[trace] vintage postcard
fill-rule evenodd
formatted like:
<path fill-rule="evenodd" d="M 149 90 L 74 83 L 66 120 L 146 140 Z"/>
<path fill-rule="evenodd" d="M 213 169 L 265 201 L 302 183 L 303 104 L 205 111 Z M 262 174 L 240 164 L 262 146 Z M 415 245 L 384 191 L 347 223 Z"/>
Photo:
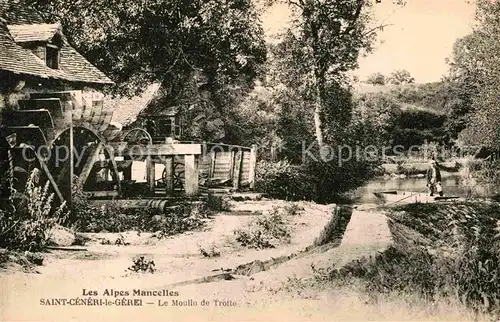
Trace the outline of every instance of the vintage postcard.
<path fill-rule="evenodd" d="M 500 0 L 0 0 L 0 321 L 392 321 L 411 320 L 498 321 L 500 317 L 500 41 Z"/>

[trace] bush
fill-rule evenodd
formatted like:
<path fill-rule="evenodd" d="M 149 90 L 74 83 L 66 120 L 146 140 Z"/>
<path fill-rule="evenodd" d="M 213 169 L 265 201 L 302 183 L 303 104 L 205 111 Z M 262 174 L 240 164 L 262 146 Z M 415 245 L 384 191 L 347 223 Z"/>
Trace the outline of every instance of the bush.
<path fill-rule="evenodd" d="M 354 160 L 350 160 L 339 166 L 337 161 L 324 162 L 320 160 L 307 160 L 304 164 L 298 165 L 294 165 L 287 161 L 272 162 L 262 161 L 257 164 L 255 189 L 265 194 L 269 197 L 279 199 L 292 201 L 305 200 L 310 200 L 318 202 L 332 202 L 340 195 L 358 187 L 374 175 L 375 171 L 375 165 L 368 162 Z"/>
<path fill-rule="evenodd" d="M 260 216 L 250 223 L 246 229 L 241 229 L 234 232 L 236 239 L 241 245 L 245 247 L 261 249 L 268 248 L 274 248 L 281 243 L 289 243 L 291 238 L 290 231 L 288 224 L 288 218 L 280 212 L 279 208 L 276 207 L 268 214 Z"/>
<path fill-rule="evenodd" d="M 480 163 L 474 174 L 481 183 L 490 184 L 496 185 L 496 186 L 500 187 L 500 159 L 492 161 L 487 161 Z"/>
<path fill-rule="evenodd" d="M 75 230 L 81 232 L 111 232 L 115 233 L 133 230 L 143 232 L 152 232 L 157 233 L 159 238 L 185 232 L 203 226 L 203 221 L 210 213 L 214 209 L 225 209 L 227 202 L 221 198 L 210 195 L 205 203 L 189 203 L 170 207 L 163 210 L 154 207 L 138 209 L 123 209 L 116 203 L 111 201 L 99 207 L 94 206 L 89 203 L 87 197 L 83 192 L 82 187 L 75 184 L 73 194 L 72 214 L 71 218 L 72 220 L 67 223 L 72 225 Z"/>
<path fill-rule="evenodd" d="M 7 209 L 0 210 L 0 246 L 9 249 L 33 251 L 43 250 L 49 244 L 51 230 L 58 224 L 65 220 L 67 216 L 65 209 L 65 203 L 56 208 L 53 208 L 54 194 L 49 192 L 49 181 L 43 187 L 39 186 L 40 172 L 36 167 L 30 174 L 27 181 L 24 196 L 20 201 L 10 198 L 11 206 Z"/>
<path fill-rule="evenodd" d="M 301 167 L 296 165 L 292 165 L 288 160 L 275 162 L 261 161 L 256 166 L 255 190 L 263 193 L 272 198 L 287 200 L 311 200 L 315 198 L 316 194 L 316 187 L 314 181 L 310 180 Z"/>
<path fill-rule="evenodd" d="M 138 273 L 138 272 L 143 273 L 153 273 L 157 270 L 155 268 L 155 264 L 154 260 L 146 260 L 144 256 L 135 259 L 133 259 L 133 265 L 128 268 L 130 271 Z"/>

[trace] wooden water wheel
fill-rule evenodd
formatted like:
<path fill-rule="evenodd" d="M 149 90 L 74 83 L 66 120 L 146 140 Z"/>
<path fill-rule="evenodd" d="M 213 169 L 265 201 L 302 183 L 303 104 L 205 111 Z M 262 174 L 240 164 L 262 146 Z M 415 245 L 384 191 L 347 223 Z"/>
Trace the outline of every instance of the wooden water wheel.
<path fill-rule="evenodd" d="M 111 190 L 118 194 L 121 187 L 118 171 L 113 152 L 109 147 L 103 133 L 116 133 L 116 127 L 110 127 L 112 110 L 104 106 L 103 101 L 96 93 L 84 93 L 80 91 L 68 91 L 64 92 L 38 93 L 30 93 L 30 99 L 18 100 L 19 110 L 13 111 L 4 118 L 5 128 L 3 137 L 16 136 L 8 150 L 13 165 L 16 189 L 21 191 L 29 173 L 34 168 L 41 169 L 42 177 L 50 182 L 52 190 L 61 200 L 71 201 L 73 182 L 71 174 L 78 177 L 77 184 L 81 185 L 85 190 L 105 192 Z M 111 180 L 98 180 L 100 172 L 111 173 Z"/>

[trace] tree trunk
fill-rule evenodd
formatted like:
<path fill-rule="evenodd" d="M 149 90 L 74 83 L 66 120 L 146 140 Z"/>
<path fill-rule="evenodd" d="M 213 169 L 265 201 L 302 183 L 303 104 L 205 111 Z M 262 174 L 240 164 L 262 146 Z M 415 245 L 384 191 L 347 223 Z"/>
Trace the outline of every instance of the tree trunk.
<path fill-rule="evenodd" d="M 323 77 L 320 75 L 316 75 L 316 87 L 314 113 L 314 118 L 315 132 L 316 140 L 318 144 L 320 156 L 324 161 L 328 155 L 329 151 L 328 146 L 324 143 L 323 126 L 322 122 L 323 112 L 323 103 L 322 98 L 323 88 Z"/>
<path fill-rule="evenodd" d="M 319 94 L 316 95 L 315 104 L 314 117 L 315 129 L 315 133 L 316 139 L 320 148 L 324 146 L 324 142 L 322 126 L 322 105 L 321 98 Z"/>

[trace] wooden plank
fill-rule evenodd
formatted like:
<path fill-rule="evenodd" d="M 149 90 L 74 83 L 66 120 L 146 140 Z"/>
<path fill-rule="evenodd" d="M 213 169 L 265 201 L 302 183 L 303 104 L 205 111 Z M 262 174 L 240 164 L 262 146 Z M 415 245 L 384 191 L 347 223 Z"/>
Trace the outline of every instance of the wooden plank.
<path fill-rule="evenodd" d="M 64 199 L 59 189 L 59 188 L 51 174 L 46 164 L 42 159 L 41 157 L 37 155 L 39 163 L 47 178 L 51 184 L 54 191 L 57 196 L 60 200 L 62 202 L 64 202 Z"/>
<path fill-rule="evenodd" d="M 119 195 L 120 194 L 116 191 L 90 191 L 92 192 L 87 191 L 85 192 L 89 197 L 94 198 L 101 198 L 118 197 Z"/>
<path fill-rule="evenodd" d="M 112 142 L 108 144 L 113 147 L 116 155 L 131 156 L 137 155 L 142 156 L 156 156 L 179 155 L 201 155 L 201 144 L 156 144 L 145 146 L 140 146 L 132 147 L 123 146 L 118 142 Z"/>
<path fill-rule="evenodd" d="M 12 126 L 6 128 L 7 135 L 11 134 L 16 133 L 16 138 L 17 144 L 25 143 L 25 144 L 38 146 L 46 144 L 47 140 L 42 130 L 37 126 Z"/>
<path fill-rule="evenodd" d="M 199 175 L 197 167 L 198 159 L 198 155 L 185 155 L 185 177 L 184 188 L 186 196 L 194 196 L 198 194 L 199 188 Z"/>
<path fill-rule="evenodd" d="M 172 156 L 169 156 L 165 158 L 164 166 L 165 164 L 166 183 L 165 181 L 166 187 L 166 193 L 171 195 L 174 191 L 174 161 Z"/>
<path fill-rule="evenodd" d="M 151 157 L 149 155 L 146 159 L 146 180 L 148 184 L 150 194 L 154 194 L 155 190 L 155 164 Z"/>
<path fill-rule="evenodd" d="M 232 178 L 233 188 L 238 190 L 240 186 L 241 170 L 242 156 L 242 152 L 243 151 L 239 150 L 235 152 L 234 162 L 234 166 Z"/>
<path fill-rule="evenodd" d="M 109 126 L 109 125 L 112 120 L 113 115 L 112 110 L 111 112 L 107 112 L 104 116 L 102 125 L 99 127 L 99 131 L 102 132 L 106 130 Z"/>
<path fill-rule="evenodd" d="M 28 126 L 32 124 L 41 128 L 42 129 L 49 129 L 54 128 L 54 123 L 49 110 L 45 109 L 40 109 L 38 110 L 29 110 L 9 111 L 5 112 L 4 125 L 9 126 Z"/>
<path fill-rule="evenodd" d="M 255 173 L 257 158 L 257 146 L 253 144 L 250 153 L 250 168 L 248 171 L 248 175 L 249 179 L 248 179 L 250 187 L 250 189 L 253 189 L 255 185 Z"/>
<path fill-rule="evenodd" d="M 211 180 L 213 178 L 215 169 L 215 165 L 217 156 L 217 153 L 213 151 L 211 151 L 210 154 L 210 165 L 208 175 L 209 180 Z"/>
<path fill-rule="evenodd" d="M 96 162 L 99 161 L 99 157 L 100 153 L 104 146 L 105 145 L 101 142 L 100 141 L 97 145 L 92 147 L 90 151 L 90 155 L 80 174 L 78 179 L 79 183 L 83 186 L 87 180 Z"/>
<path fill-rule="evenodd" d="M 123 180 L 126 181 L 131 181 L 132 179 L 132 162 L 129 167 L 127 167 L 123 168 Z"/>
<path fill-rule="evenodd" d="M 30 110 L 45 109 L 49 110 L 54 118 L 62 116 L 63 110 L 61 105 L 61 101 L 57 98 L 47 98 L 45 99 L 38 99 L 22 100 L 18 100 L 18 104 L 21 110 Z"/>

